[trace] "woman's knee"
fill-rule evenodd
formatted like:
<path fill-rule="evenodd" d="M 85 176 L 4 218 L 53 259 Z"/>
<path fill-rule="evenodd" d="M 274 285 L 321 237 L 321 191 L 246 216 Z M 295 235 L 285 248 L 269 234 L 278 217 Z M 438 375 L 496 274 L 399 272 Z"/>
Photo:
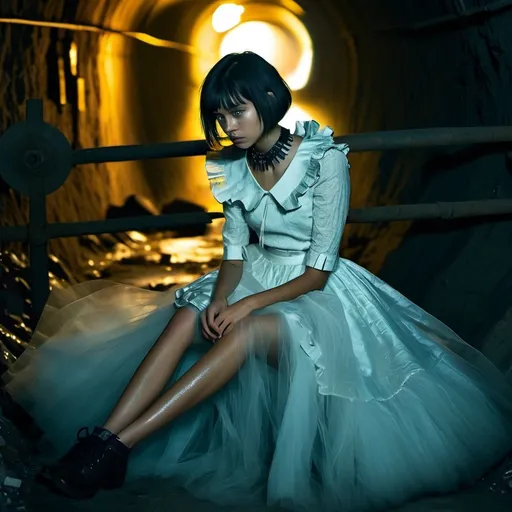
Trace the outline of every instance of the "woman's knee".
<path fill-rule="evenodd" d="M 274 315 L 252 315 L 238 322 L 233 329 L 233 333 L 240 342 L 255 349 L 262 348 L 268 348 L 268 345 L 277 339 L 279 331 L 279 319 Z"/>
<path fill-rule="evenodd" d="M 191 306 L 185 306 L 176 310 L 173 316 L 174 321 L 191 325 L 195 325 L 197 321 L 199 315 L 199 311 L 195 307 Z"/>
<path fill-rule="evenodd" d="M 196 309 L 192 307 L 184 306 L 185 307 L 176 308 L 173 312 L 171 318 L 169 319 L 168 326 L 172 324 L 192 324 L 197 317 L 198 313 Z"/>
<path fill-rule="evenodd" d="M 175 343 L 192 344 L 197 324 L 199 312 L 194 308 L 186 306 L 176 310 L 163 332 L 159 341 L 166 343 Z"/>

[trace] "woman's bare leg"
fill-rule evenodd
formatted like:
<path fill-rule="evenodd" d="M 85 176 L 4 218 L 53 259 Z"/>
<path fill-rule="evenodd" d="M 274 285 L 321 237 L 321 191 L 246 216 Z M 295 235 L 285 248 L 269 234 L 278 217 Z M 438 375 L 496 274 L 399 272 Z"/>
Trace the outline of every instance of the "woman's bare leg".
<path fill-rule="evenodd" d="M 275 354 L 278 341 L 278 319 L 273 315 L 251 317 L 245 321 L 240 322 L 239 326 L 217 341 L 211 349 L 163 395 L 159 398 L 132 423 L 118 433 L 119 439 L 126 445 L 130 447 L 164 426 L 194 406 L 212 395 L 231 380 L 236 374 L 245 361 L 247 350 L 257 350 L 261 347 L 264 354 Z"/>
<path fill-rule="evenodd" d="M 139 417 L 154 401 L 162 391 L 175 370 L 183 354 L 192 342 L 198 313 L 194 310 L 187 308 L 183 308 L 176 311 L 171 320 L 155 344 L 140 365 L 130 381 L 119 401 L 111 413 L 104 427 L 112 433 L 117 434 Z"/>

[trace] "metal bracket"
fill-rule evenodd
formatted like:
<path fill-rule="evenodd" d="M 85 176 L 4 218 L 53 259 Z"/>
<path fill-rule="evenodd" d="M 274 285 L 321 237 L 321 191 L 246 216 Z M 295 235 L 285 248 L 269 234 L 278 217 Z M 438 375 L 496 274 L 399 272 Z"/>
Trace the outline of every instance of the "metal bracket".
<path fill-rule="evenodd" d="M 13 189 L 29 197 L 29 215 L 28 234 L 30 265 L 29 269 L 33 315 L 37 320 L 42 312 L 49 293 L 49 279 L 48 242 L 46 212 L 46 196 L 63 185 L 70 174 L 73 164 L 73 150 L 69 142 L 62 132 L 53 126 L 43 121 L 43 103 L 41 99 L 32 99 L 27 101 L 26 120 L 11 126 L 0 138 L 0 177 Z M 12 294 L 4 295 L 8 303 L 12 305 Z"/>
<path fill-rule="evenodd" d="M 38 183 L 39 192 L 46 195 L 56 190 L 64 184 L 72 168 L 73 151 L 67 138 L 56 128 L 42 120 L 42 100 L 29 100 L 27 104 L 27 119 L 11 126 L 0 136 L 0 175 L 11 188 L 25 195 L 30 195 L 33 183 Z"/>

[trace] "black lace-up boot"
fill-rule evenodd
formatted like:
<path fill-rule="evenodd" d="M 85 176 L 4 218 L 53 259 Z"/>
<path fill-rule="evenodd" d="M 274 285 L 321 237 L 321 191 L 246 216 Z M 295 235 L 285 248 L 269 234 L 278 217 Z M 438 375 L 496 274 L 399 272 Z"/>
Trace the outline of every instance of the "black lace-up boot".
<path fill-rule="evenodd" d="M 55 465 L 44 468 L 40 476 L 54 488 L 69 497 L 77 499 L 90 499 L 101 489 L 113 489 L 123 486 L 126 473 L 129 452 L 129 448 L 125 445 L 112 433 L 104 429 L 96 428 L 91 436 L 87 428 L 82 428 L 77 435 L 77 442 Z"/>

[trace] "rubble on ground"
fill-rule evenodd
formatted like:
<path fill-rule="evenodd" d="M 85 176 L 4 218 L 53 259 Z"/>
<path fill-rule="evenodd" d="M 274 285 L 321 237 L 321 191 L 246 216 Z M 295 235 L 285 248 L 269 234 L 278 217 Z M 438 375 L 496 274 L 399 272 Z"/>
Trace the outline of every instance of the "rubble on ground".
<path fill-rule="evenodd" d="M 2 415 L 0 415 L 0 509 L 2 512 L 23 511 L 27 510 L 25 504 L 30 485 L 33 480 L 33 476 L 35 472 L 35 464 L 30 463 L 34 458 L 34 454 L 25 440 L 20 435 L 15 426 L 7 419 Z"/>

